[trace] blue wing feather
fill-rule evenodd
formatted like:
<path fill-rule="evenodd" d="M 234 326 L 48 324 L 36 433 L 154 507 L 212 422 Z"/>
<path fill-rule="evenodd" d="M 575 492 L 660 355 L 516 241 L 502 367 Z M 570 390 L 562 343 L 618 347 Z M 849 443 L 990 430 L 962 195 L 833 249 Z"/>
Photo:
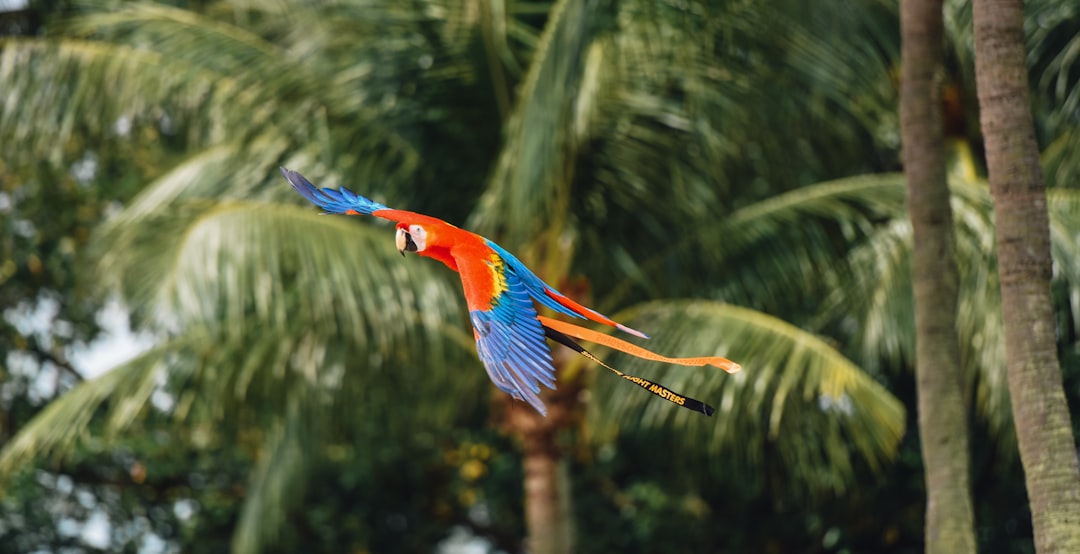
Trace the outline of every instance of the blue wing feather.
<path fill-rule="evenodd" d="M 591 319 L 562 304 L 547 294 L 549 291 L 561 297 L 566 297 L 566 295 L 549 286 L 537 276 L 523 263 L 511 253 L 489 239 L 484 239 L 486 245 L 498 254 L 508 269 L 508 273 L 514 273 L 523 284 L 525 292 L 542 305 L 553 310 L 558 313 L 581 319 Z M 620 330 L 648 340 L 648 335 L 613 321 L 607 316 L 587 307 L 578 305 L 581 309 L 599 318 L 599 320 Z"/>
<path fill-rule="evenodd" d="M 581 315 L 560 304 L 548 296 L 545 291 L 551 288 L 511 253 L 489 239 L 485 239 L 486 244 L 496 252 L 503 260 L 512 273 L 516 275 L 522 283 L 524 291 L 535 300 L 546 307 L 562 314 L 584 319 Z"/>
<path fill-rule="evenodd" d="M 297 172 L 281 167 L 281 172 L 295 190 L 315 205 L 323 209 L 325 213 L 336 214 L 343 214 L 352 210 L 361 215 L 370 215 L 376 211 L 390 208 L 351 191 L 343 187 L 339 190 L 335 190 L 317 187 Z"/>
<path fill-rule="evenodd" d="M 527 402 L 542 414 L 546 414 L 546 409 L 539 397 L 540 385 L 555 390 L 555 371 L 549 347 L 531 299 L 522 281 L 511 272 L 506 272 L 506 289 L 492 301 L 491 309 L 470 311 L 470 318 L 476 331 L 478 354 L 486 369 L 489 376 L 496 387 L 516 398 Z"/>

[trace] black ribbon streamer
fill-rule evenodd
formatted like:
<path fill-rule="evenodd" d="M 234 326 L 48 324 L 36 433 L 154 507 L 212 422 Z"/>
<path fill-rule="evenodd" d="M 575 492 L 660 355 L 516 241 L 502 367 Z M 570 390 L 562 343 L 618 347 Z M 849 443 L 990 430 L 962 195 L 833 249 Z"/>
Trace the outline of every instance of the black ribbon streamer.
<path fill-rule="evenodd" d="M 624 379 L 636 384 L 645 390 L 657 396 L 682 407 L 711 416 L 715 411 L 713 407 L 705 403 L 678 393 L 653 381 L 626 374 L 608 365 L 585 349 L 571 337 L 544 325 L 545 335 L 549 338 L 581 354 L 587 358 L 608 369 Z"/>

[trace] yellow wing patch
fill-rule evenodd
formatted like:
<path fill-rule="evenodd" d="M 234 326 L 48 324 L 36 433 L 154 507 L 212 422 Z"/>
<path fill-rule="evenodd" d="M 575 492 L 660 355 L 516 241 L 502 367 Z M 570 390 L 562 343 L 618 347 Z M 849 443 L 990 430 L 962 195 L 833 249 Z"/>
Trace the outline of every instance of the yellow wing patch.
<path fill-rule="evenodd" d="M 504 292 L 509 289 L 505 275 L 505 265 L 501 257 L 497 253 L 493 253 L 485 261 L 488 267 L 492 277 L 491 282 L 492 284 L 491 297 L 493 301 L 497 299 Z"/>

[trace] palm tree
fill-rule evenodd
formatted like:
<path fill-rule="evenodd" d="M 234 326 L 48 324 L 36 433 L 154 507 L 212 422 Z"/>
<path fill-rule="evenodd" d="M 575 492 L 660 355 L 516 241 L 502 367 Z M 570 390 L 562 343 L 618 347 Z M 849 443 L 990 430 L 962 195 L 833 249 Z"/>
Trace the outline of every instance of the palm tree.
<path fill-rule="evenodd" d="M 280 517 L 280 503 L 266 500 L 296 494 L 304 453 L 320 436 L 302 431 L 356 418 L 385 420 L 389 429 L 411 428 L 410 417 L 388 419 L 405 383 L 415 398 L 477 398 L 482 372 L 459 372 L 469 340 L 460 325 L 448 331 L 440 322 L 462 320 L 452 281 L 421 265 L 383 264 L 371 230 L 248 199 L 281 197 L 286 188 L 267 181 L 278 163 L 309 168 L 320 181 L 334 176 L 319 167 L 332 167 L 356 180 L 380 182 L 388 203 L 406 202 L 405 189 L 429 192 L 406 203 L 417 210 L 434 204 L 436 173 L 418 160 L 459 158 L 430 149 L 444 133 L 467 128 L 483 142 L 483 130 L 467 127 L 472 83 L 491 72 L 493 96 L 499 98 L 514 59 L 529 48 L 508 44 L 507 36 L 528 37 L 528 26 L 511 18 L 506 36 L 485 37 L 485 47 L 497 43 L 498 72 L 466 56 L 477 32 L 490 23 L 433 3 L 442 15 L 419 19 L 388 4 L 376 10 L 345 5 L 275 13 L 249 14 L 248 25 L 150 3 L 76 18 L 53 40 L 19 40 L 4 45 L 5 69 L 22 91 L 40 90 L 55 77 L 77 68 L 79 77 L 40 104 L 27 95 L 23 111 L 5 111 L 4 133 L 26 139 L 25 156 L 46 153 L 73 130 L 63 125 L 42 133 L 41 122 L 56 105 L 95 115 L 90 132 L 120 120 L 165 120 L 164 131 L 183 134 L 195 154 L 153 183 L 102 234 L 101 281 L 116 284 L 144 322 L 164 335 L 163 345 L 59 401 L 5 450 L 6 464 L 47 452 L 75 436 L 102 401 L 110 398 L 113 428 L 131 423 L 165 371 L 169 385 L 178 388 L 177 415 L 189 423 L 263 421 L 262 459 L 236 539 L 238 549 L 256 548 L 258 529 Z M 545 172 L 577 157 L 564 151 L 554 160 L 527 149 L 543 146 L 535 137 L 558 131 L 541 112 L 557 83 L 597 73 L 605 47 L 614 55 L 640 57 L 649 54 L 589 35 L 597 30 L 575 25 L 578 6 L 567 3 L 554 6 L 536 48 L 549 48 L 530 65 L 501 160 L 522 159 L 519 164 L 500 163 L 473 221 L 518 245 L 548 279 L 558 280 L 574 251 L 557 251 L 565 233 L 596 232 L 564 216 L 572 179 L 551 181 L 545 174 L 517 185 L 503 173 L 528 174 L 531 165 Z M 874 465 L 888 456 L 900 432 L 901 409 L 890 397 L 825 344 L 764 315 L 719 305 L 704 315 L 731 328 L 749 317 L 745 337 L 775 334 L 817 369 L 795 381 L 780 381 L 779 354 L 758 363 L 760 371 L 739 387 L 775 381 L 782 391 L 800 382 L 867 403 L 863 431 L 850 431 Z M 565 114 L 571 98 L 579 125 L 614 125 L 577 96 L 565 92 L 551 107 Z M 448 410 L 463 410 L 460 401 L 417 410 L 415 425 L 454 421 Z M 592 50 L 589 69 L 558 67 L 563 48 Z M 400 31 L 404 40 L 373 43 L 345 39 L 377 27 L 382 35 Z M 427 120 L 437 90 L 455 118 Z M 670 114 L 656 110 L 631 125 L 652 128 Z M 784 434 L 777 414 L 768 433 L 794 445 L 800 439 Z M 659 33 L 640 12 L 633 20 L 638 33 Z M 107 96 L 97 93 L 119 73 L 127 77 Z M 439 207 L 449 217 L 469 204 L 462 200 Z M 681 213 L 652 215 L 655 223 L 672 224 Z M 621 99 L 623 103 L 648 101 L 643 91 Z M 628 197 L 623 202 L 639 209 L 648 198 Z M 37 72 L 14 72 L 25 63 L 38 63 Z M 423 372 L 387 371 L 403 364 Z M 690 196 L 680 206 L 700 211 Z M 595 77 L 631 80 L 627 74 Z M 489 225 L 497 213 L 503 229 Z M 133 47 L 151 41 L 154 50 Z"/>
<path fill-rule="evenodd" d="M 974 3 L 975 54 L 981 121 L 986 139 L 987 160 L 997 222 L 996 231 L 1010 393 L 1019 446 L 1031 506 L 1036 548 L 1040 552 L 1070 552 L 1080 549 L 1080 468 L 1058 360 L 1050 286 L 1052 275 L 1050 224 L 1031 112 L 1022 31 L 1023 24 L 1022 1 L 981 0 Z"/>
<path fill-rule="evenodd" d="M 162 383 L 175 393 L 174 416 L 186 426 L 238 436 L 261 456 L 233 543 L 239 551 L 257 551 L 283 517 L 284 499 L 302 494 L 305 469 L 325 439 L 351 430 L 347 422 L 380 425 L 387 434 L 456 424 L 475 412 L 481 379 L 459 379 L 458 369 L 475 363 L 463 325 L 459 290 L 426 267 L 386 263 L 388 250 L 375 248 L 361 227 L 265 202 L 289 193 L 271 170 L 281 163 L 316 169 L 315 159 L 331 160 L 334 168 L 384 183 L 389 194 L 446 177 L 420 162 L 418 151 L 447 160 L 443 168 L 466 184 L 481 182 L 486 166 L 475 162 L 497 137 L 499 121 L 485 118 L 479 108 L 490 94 L 467 60 L 477 26 L 463 9 L 430 4 L 435 15 L 396 4 L 257 7 L 223 17 L 144 2 L 77 18 L 48 39 L 11 39 L 2 45 L 4 81 L 21 92 L 18 110 L 5 108 L 0 119 L 6 145 L 19 141 L 23 158 L 60 158 L 71 134 L 141 136 L 148 130 L 181 141 L 192 154 L 156 180 L 101 236 L 101 284 L 118 289 L 144 324 L 162 335 L 162 345 L 55 403 L 4 452 L 11 464 L 77 438 L 99 404 L 109 402 L 115 429 L 131 423 Z M 423 145 L 446 145 L 466 128 L 477 140 L 441 156 Z M 393 399 L 403 392 L 436 400 L 420 409 Z M 440 207 L 463 210 L 468 204 L 468 188 Z M 234 237 L 215 248 L 203 239 Z M 411 196 L 413 207 L 435 199 Z M 378 44 L 355 37 L 385 36 Z M 521 25 L 516 36 L 528 38 L 528 26 Z M 433 97 L 454 107 L 450 114 Z M 56 116 L 60 104 L 72 111 Z M 431 396 L 416 393 L 431 385 Z"/>
<path fill-rule="evenodd" d="M 958 270 L 946 166 L 941 84 L 943 73 L 943 19 L 941 2 L 908 0 L 901 3 L 902 62 L 901 127 L 912 232 L 912 280 L 915 301 L 916 371 L 919 427 L 927 493 L 925 534 L 927 552 L 975 552 L 974 514 L 969 483 L 970 459 L 967 415 L 957 329 Z"/>

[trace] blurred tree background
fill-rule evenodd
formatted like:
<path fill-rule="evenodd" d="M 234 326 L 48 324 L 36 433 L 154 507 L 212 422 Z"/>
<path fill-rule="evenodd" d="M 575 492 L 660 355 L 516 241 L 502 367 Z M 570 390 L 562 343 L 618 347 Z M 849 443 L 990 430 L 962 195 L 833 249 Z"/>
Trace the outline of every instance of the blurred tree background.
<path fill-rule="evenodd" d="M 0 2 L 0 309 L 0 552 L 71 551 L 166 552 L 338 552 L 523 551 L 527 525 L 523 481 L 532 430 L 541 429 L 566 503 L 571 543 L 580 552 L 921 552 L 925 498 L 914 409 L 911 238 L 899 152 L 899 21 L 895 2 L 515 0 L 100 2 Z M 608 361 L 717 406 L 712 419 L 690 414 L 576 360 L 560 366 L 559 414 L 542 421 L 492 388 L 475 354 L 456 276 L 424 260 L 398 258 L 389 229 L 367 221 L 319 216 L 280 179 L 278 165 L 297 169 L 322 186 L 344 185 L 391 206 L 428 213 L 496 239 L 562 290 L 653 335 L 650 348 L 671 355 L 725 355 L 744 364 L 740 375 Z M 983 552 L 1033 552 L 1030 521 L 1009 409 L 992 222 L 977 115 L 969 2 L 947 0 L 944 102 L 960 278 L 958 330 L 972 432 L 972 483 L 978 544 Z M 1080 421 L 1080 90 L 1080 8 L 1064 1 L 1028 1 L 1026 35 L 1037 133 L 1049 192 L 1058 344 L 1073 421 Z M 129 317 L 144 349 L 126 361 L 91 363 L 89 352 L 120 347 L 109 339 L 117 311 Z"/>

